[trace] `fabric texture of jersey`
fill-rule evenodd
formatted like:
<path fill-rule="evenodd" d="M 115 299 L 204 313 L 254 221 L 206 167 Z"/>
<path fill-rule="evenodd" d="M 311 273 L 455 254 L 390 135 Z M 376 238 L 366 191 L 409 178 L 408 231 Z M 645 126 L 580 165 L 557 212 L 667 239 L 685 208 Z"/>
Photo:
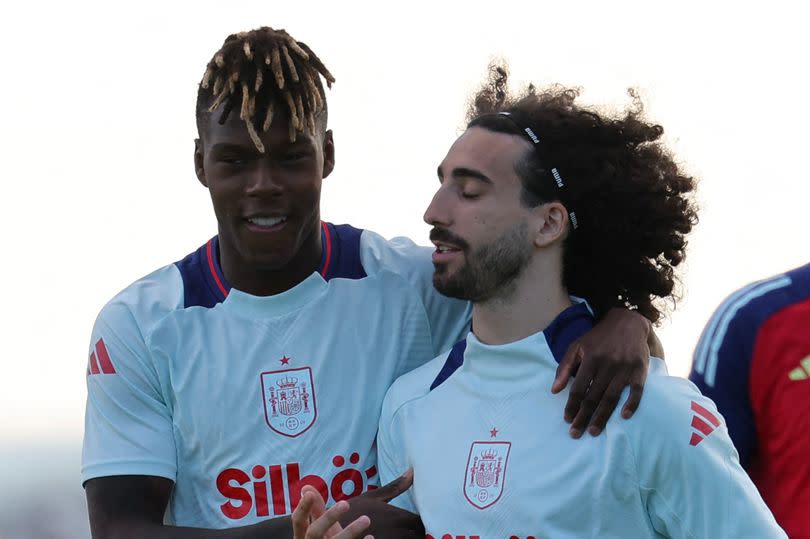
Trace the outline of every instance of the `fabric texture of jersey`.
<path fill-rule="evenodd" d="M 167 513 L 167 523 L 188 526 L 218 528 L 249 524 L 266 518 L 291 513 L 305 484 L 316 486 L 331 502 L 353 496 L 379 484 L 376 463 L 376 429 L 385 392 L 396 377 L 424 363 L 466 333 L 471 309 L 466 303 L 441 297 L 431 286 L 430 251 L 403 239 L 388 241 L 371 232 L 324 223 L 324 252 L 320 269 L 291 290 L 274 296 L 256 297 L 230 288 L 219 266 L 215 238 L 178 263 L 163 268 L 131 285 L 104 307 L 96 321 L 91 342 L 82 481 L 104 476 L 147 475 L 164 477 L 176 482 Z"/>
<path fill-rule="evenodd" d="M 546 330 L 517 342 L 499 346 L 484 345 L 471 333 L 450 352 L 398 379 L 389 391 L 383 407 L 378 442 L 381 481 L 386 482 L 413 466 L 415 475 L 413 487 L 393 503 L 420 514 L 430 538 L 455 537 L 494 539 L 538 537 L 559 539 L 672 537 L 679 538 L 765 538 L 785 537 L 742 468 L 716 408 L 687 380 L 667 376 L 662 362 L 653 357 L 642 404 L 630 421 L 613 414 L 601 436 L 572 440 L 562 416 L 568 390 L 556 395 L 537 389 L 550 387 L 565 347 L 589 328 L 587 306 L 579 303 L 563 312 Z"/>
<path fill-rule="evenodd" d="M 791 271 L 750 285 L 734 293 L 722 303 L 710 320 L 697 346 L 690 378 L 704 394 L 712 398 L 728 422 L 730 435 L 740 454 L 741 461 L 779 522 L 793 539 L 810 539 L 810 407 L 810 264 Z"/>

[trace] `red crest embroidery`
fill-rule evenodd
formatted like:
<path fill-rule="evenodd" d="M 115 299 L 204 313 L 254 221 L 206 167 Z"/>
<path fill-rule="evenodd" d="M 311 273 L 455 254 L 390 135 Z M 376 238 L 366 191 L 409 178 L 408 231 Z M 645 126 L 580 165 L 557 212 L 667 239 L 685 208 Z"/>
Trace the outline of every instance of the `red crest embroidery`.
<path fill-rule="evenodd" d="M 272 430 L 282 435 L 290 437 L 296 437 L 301 435 L 313 425 L 317 417 L 317 411 L 313 377 L 310 367 L 265 372 L 261 374 L 262 391 L 266 422 Z"/>
<path fill-rule="evenodd" d="M 506 470 L 511 446 L 511 442 L 491 442 L 477 441 L 472 443 L 467 463 L 464 486 L 464 493 L 467 500 L 474 506 L 480 509 L 485 509 L 495 504 L 502 494 L 506 477 Z"/>

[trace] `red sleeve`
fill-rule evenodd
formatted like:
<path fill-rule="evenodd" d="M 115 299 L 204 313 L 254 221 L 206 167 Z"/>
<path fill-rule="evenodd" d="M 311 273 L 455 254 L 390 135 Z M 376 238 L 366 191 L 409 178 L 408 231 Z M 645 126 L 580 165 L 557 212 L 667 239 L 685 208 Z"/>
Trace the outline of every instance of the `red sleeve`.
<path fill-rule="evenodd" d="M 790 537 L 810 538 L 810 463 L 810 300 L 805 300 L 777 312 L 762 325 L 756 339 L 751 369 L 750 390 L 759 446 L 758 454 L 749 470 L 765 501 Z"/>

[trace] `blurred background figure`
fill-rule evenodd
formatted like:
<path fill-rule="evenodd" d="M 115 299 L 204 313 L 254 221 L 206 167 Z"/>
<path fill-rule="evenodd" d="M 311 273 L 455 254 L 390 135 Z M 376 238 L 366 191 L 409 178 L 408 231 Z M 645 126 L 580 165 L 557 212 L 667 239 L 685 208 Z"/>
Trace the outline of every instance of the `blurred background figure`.
<path fill-rule="evenodd" d="M 704 394 L 714 400 L 726 420 L 731 437 L 740 455 L 740 459 L 779 523 L 793 539 L 810 539 L 810 401 L 810 263 L 797 269 L 748 285 L 729 296 L 716 311 L 706 327 L 696 349 L 690 378 Z M 705 425 L 693 425 L 698 431 Z"/>

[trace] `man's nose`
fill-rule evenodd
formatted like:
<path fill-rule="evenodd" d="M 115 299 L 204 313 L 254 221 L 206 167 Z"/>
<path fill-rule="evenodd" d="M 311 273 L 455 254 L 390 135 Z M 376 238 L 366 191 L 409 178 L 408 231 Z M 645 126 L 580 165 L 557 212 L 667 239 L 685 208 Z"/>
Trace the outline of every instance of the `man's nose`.
<path fill-rule="evenodd" d="M 430 225 L 439 225 L 448 226 L 451 220 L 450 213 L 450 209 L 447 198 L 447 193 L 441 188 L 434 194 L 434 195 L 423 216 L 423 220 Z"/>
<path fill-rule="evenodd" d="M 248 195 L 260 196 L 261 195 L 273 195 L 281 193 L 283 189 L 279 179 L 272 169 L 271 164 L 262 159 L 257 165 L 250 175 L 246 187 L 246 191 Z"/>

